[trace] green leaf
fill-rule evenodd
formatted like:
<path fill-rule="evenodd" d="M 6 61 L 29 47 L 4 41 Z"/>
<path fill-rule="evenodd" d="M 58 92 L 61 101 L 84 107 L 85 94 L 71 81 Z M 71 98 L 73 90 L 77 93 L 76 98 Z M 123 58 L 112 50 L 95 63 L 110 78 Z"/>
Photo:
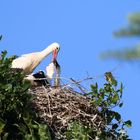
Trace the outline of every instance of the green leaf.
<path fill-rule="evenodd" d="M 7 53 L 6 49 L 5 51 L 2 51 L 1 53 L 1 57 L 0 61 L 3 62 Z"/>
<path fill-rule="evenodd" d="M 121 120 L 121 116 L 118 112 L 114 112 L 114 116 L 117 121 L 120 121 Z"/>
<path fill-rule="evenodd" d="M 2 132 L 5 125 L 4 119 L 3 121 L 0 117 L 0 134 Z"/>
<path fill-rule="evenodd" d="M 111 84 L 115 86 L 117 86 L 117 82 L 113 76 L 111 72 L 106 72 L 105 75 L 107 81 Z"/>
<path fill-rule="evenodd" d="M 5 84 L 5 91 L 11 91 L 12 89 L 12 85 L 11 84 L 7 84 L 6 86 Z"/>
<path fill-rule="evenodd" d="M 112 129 L 117 129 L 118 128 L 118 124 L 113 124 Z"/>
<path fill-rule="evenodd" d="M 96 83 L 95 85 L 91 85 L 91 89 L 93 92 L 94 93 L 98 93 L 98 84 Z"/>
<path fill-rule="evenodd" d="M 115 104 L 118 102 L 119 98 L 118 94 L 116 94 L 112 97 L 111 101 L 114 105 Z"/>
<path fill-rule="evenodd" d="M 104 84 L 104 91 L 107 93 L 105 94 L 110 94 L 111 92 L 111 84 L 107 83 L 109 84 Z"/>
<path fill-rule="evenodd" d="M 102 93 L 104 93 L 106 91 L 102 88 L 100 88 L 99 92 Z"/>
<path fill-rule="evenodd" d="M 2 39 L 2 35 L 0 35 L 0 42 Z"/>
<path fill-rule="evenodd" d="M 132 127 L 132 123 L 129 119 L 128 121 L 124 122 L 124 125 L 128 127 L 128 128 Z"/>
<path fill-rule="evenodd" d="M 121 92 L 120 98 L 122 98 L 122 94 L 123 88 L 123 84 L 121 82 L 120 90 L 120 94 Z"/>
<path fill-rule="evenodd" d="M 45 124 L 39 124 L 39 131 L 38 132 L 40 136 L 41 140 L 46 140 L 46 138 L 49 140 L 51 139 L 50 133 L 47 125 Z"/>
<path fill-rule="evenodd" d="M 120 109 L 123 105 L 123 103 L 120 103 L 119 105 Z"/>

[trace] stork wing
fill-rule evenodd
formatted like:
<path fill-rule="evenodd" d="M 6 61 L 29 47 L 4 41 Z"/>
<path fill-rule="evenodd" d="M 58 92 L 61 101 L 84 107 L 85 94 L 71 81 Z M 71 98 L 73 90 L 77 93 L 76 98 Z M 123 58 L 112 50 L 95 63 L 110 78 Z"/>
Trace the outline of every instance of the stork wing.
<path fill-rule="evenodd" d="M 12 68 L 20 68 L 26 71 L 26 69 L 27 69 L 32 65 L 33 61 L 30 57 L 26 58 L 28 57 L 19 57 L 15 59 L 14 59 L 12 63 Z"/>

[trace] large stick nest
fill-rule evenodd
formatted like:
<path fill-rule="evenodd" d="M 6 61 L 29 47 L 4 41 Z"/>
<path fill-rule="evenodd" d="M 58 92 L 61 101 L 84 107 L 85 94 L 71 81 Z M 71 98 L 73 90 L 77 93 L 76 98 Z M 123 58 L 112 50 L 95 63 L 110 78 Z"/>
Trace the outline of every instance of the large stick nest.
<path fill-rule="evenodd" d="M 104 126 L 104 121 L 100 116 L 97 107 L 91 104 L 91 100 L 90 98 L 80 94 L 77 92 L 69 88 L 59 87 L 54 87 L 49 88 L 41 87 L 37 87 L 30 90 L 30 92 L 34 95 L 33 104 L 33 108 L 39 115 L 40 121 L 44 123 L 47 123 L 56 137 L 61 136 L 59 135 L 63 133 L 66 131 L 67 127 L 70 122 L 77 121 L 86 125 L 93 127 L 97 129 L 103 129 L 105 125 Z"/>

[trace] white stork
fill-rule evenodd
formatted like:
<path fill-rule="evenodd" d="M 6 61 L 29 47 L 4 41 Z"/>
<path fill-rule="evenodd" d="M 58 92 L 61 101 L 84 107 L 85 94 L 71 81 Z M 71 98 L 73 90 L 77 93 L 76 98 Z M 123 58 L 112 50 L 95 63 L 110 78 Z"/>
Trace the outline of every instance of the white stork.
<path fill-rule="evenodd" d="M 59 86 L 60 84 L 60 65 L 58 63 L 56 59 L 56 57 L 53 57 L 52 61 L 51 62 L 46 68 L 47 78 L 49 83 L 51 84 L 51 80 L 53 79 L 55 73 L 55 78 L 54 81 L 55 79 L 54 84 L 55 86 Z"/>
<path fill-rule="evenodd" d="M 60 48 L 60 47 L 58 43 L 52 43 L 52 44 L 47 47 L 47 48 L 40 52 L 31 53 L 22 55 L 22 56 L 17 58 L 14 60 L 13 60 L 12 64 L 12 68 L 22 69 L 25 72 L 23 73 L 30 74 L 31 74 L 35 68 L 39 65 L 42 60 L 52 52 L 53 52 L 53 58 L 56 59 L 58 52 Z"/>

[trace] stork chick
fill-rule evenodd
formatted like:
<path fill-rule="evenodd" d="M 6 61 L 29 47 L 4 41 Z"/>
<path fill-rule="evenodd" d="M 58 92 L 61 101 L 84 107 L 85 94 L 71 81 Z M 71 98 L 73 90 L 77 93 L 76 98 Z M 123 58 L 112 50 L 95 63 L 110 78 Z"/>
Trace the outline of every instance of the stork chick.
<path fill-rule="evenodd" d="M 55 74 L 54 84 L 55 86 L 59 86 L 60 84 L 60 66 L 57 61 L 56 58 L 53 58 L 51 62 L 46 68 L 47 76 L 49 83 L 51 83 L 52 78 L 53 80 L 53 78 Z"/>
<path fill-rule="evenodd" d="M 47 78 L 44 72 L 42 71 L 38 71 L 37 73 L 28 75 L 28 76 L 23 79 L 26 80 L 30 82 L 32 86 L 40 86 L 44 85 L 45 86 L 50 86 L 50 85 L 47 79 L 45 78 Z"/>

